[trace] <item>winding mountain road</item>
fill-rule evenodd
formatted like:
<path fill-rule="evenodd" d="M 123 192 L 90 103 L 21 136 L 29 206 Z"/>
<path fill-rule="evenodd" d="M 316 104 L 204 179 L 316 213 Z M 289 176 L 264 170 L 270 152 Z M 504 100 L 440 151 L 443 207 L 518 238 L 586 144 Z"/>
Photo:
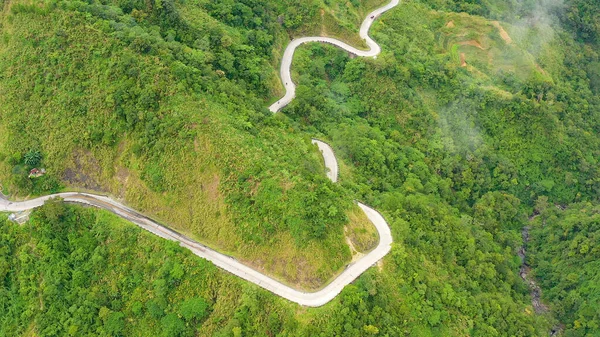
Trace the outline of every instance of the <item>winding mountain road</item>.
<path fill-rule="evenodd" d="M 220 253 L 201 244 L 190 238 L 160 224 L 132 209 L 106 196 L 75 192 L 65 192 L 20 202 L 12 202 L 0 195 L 0 212 L 16 212 L 28 210 L 42 206 L 47 200 L 57 197 L 63 198 L 67 202 L 84 204 L 108 210 L 150 232 L 165 239 L 178 242 L 181 246 L 188 249 L 197 256 L 207 259 L 219 267 L 278 295 L 289 300 L 305 306 L 317 307 L 329 302 L 346 286 L 379 260 L 385 256 L 390 249 L 392 240 L 390 230 L 384 219 L 378 212 L 363 204 L 357 203 L 379 231 L 380 241 L 378 247 L 362 258 L 349 266 L 335 279 L 324 288 L 316 292 L 305 292 L 294 289 L 251 268 L 231 257 Z"/>
<path fill-rule="evenodd" d="M 316 139 L 312 139 L 312 143 L 317 145 L 323 156 L 326 168 L 327 168 L 327 176 L 332 182 L 336 183 L 338 178 L 338 164 L 332 148 L 326 143 L 322 141 Z"/>
<path fill-rule="evenodd" d="M 65 192 L 19 202 L 10 201 L 0 194 L 0 212 L 17 212 L 29 210 L 42 206 L 49 199 L 59 197 L 67 202 L 84 204 L 108 210 L 152 233 L 165 239 L 175 241 L 196 255 L 210 261 L 219 267 L 231 273 L 255 284 L 275 294 L 304 306 L 316 307 L 324 305 L 340 293 L 344 287 L 350 283 L 385 256 L 391 250 L 392 238 L 390 228 L 381 214 L 375 210 L 359 202 L 356 202 L 377 229 L 380 240 L 377 247 L 363 257 L 347 266 L 345 270 L 330 283 L 321 290 L 314 292 L 306 292 L 294 289 L 251 268 L 231 257 L 220 253 L 201 244 L 186 236 L 164 226 L 136 211 L 106 196 L 87 193 L 71 192 Z M 294 99 L 295 95 L 295 86 L 291 79 L 290 69 L 294 51 L 301 44 L 309 42 L 324 42 L 333 44 L 358 56 L 370 57 L 379 54 L 380 48 L 368 35 L 369 28 L 375 19 L 384 12 L 398 5 L 399 0 L 392 0 L 390 3 L 370 13 L 361 25 L 360 35 L 364 39 L 371 50 L 366 51 L 360 50 L 335 39 L 323 37 L 306 37 L 294 40 L 286 47 L 281 66 L 281 77 L 286 90 L 286 95 L 271 106 L 269 110 L 276 112 Z M 320 140 L 313 140 L 323 154 L 325 165 L 328 170 L 327 175 L 333 182 L 337 181 L 338 170 L 337 161 L 330 146 Z"/>
<path fill-rule="evenodd" d="M 313 42 L 329 43 L 347 51 L 348 52 L 361 57 L 375 57 L 380 53 L 381 49 L 377 43 L 367 35 L 372 24 L 381 14 L 398 5 L 401 0 L 391 0 L 388 4 L 369 13 L 361 25 L 359 33 L 360 37 L 365 40 L 370 50 L 360 50 L 341 41 L 333 38 L 325 37 L 304 37 L 292 40 L 286 48 L 283 55 L 280 68 L 280 76 L 286 91 L 285 95 L 269 107 L 270 111 L 277 112 L 291 102 L 295 97 L 295 93 L 296 87 L 291 78 L 291 66 L 295 50 L 301 45 L 306 43 Z"/>

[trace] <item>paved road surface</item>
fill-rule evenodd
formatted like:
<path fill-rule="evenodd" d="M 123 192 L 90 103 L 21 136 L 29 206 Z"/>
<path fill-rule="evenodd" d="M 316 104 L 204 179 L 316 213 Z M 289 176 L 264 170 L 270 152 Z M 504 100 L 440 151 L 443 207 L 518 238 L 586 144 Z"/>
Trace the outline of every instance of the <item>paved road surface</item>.
<path fill-rule="evenodd" d="M 175 231 L 163 226 L 128 207 L 108 197 L 86 193 L 66 192 L 42 197 L 22 202 L 12 202 L 0 196 L 0 212 L 14 212 L 27 210 L 41 206 L 46 201 L 55 197 L 61 197 L 67 202 L 84 204 L 108 210 L 154 234 L 166 239 L 179 242 L 181 246 L 188 249 L 198 256 L 207 259 L 219 267 L 291 301 L 307 306 L 320 306 L 330 301 L 348 284 L 383 257 L 390 249 L 392 239 L 389 227 L 382 216 L 376 211 L 360 203 L 359 205 L 373 223 L 379 232 L 380 240 L 379 246 L 360 260 L 351 265 L 331 283 L 318 292 L 305 292 L 296 290 L 277 281 L 245 265 L 231 257 L 215 251 Z"/>
<path fill-rule="evenodd" d="M 323 156 L 326 168 L 328 169 L 327 173 L 327 177 L 335 183 L 337 182 L 338 176 L 338 165 L 337 160 L 331 147 L 326 143 L 316 139 L 312 139 L 312 143 L 317 145 Z"/>
<path fill-rule="evenodd" d="M 388 4 L 371 12 L 365 19 L 362 24 L 359 33 L 360 37 L 365 40 L 370 50 L 361 50 L 351 46 L 337 39 L 325 37 L 304 37 L 292 40 L 285 50 L 281 61 L 280 74 L 281 79 L 286 91 L 285 95 L 280 99 L 269 107 L 270 111 L 277 112 L 292 101 L 295 97 L 295 91 L 296 87 L 292 80 L 290 71 L 293 55 L 297 47 L 305 43 L 314 42 L 329 43 L 358 56 L 365 57 L 374 57 L 379 54 L 381 50 L 378 44 L 368 36 L 368 32 L 373 22 L 383 13 L 399 4 L 399 0 L 391 0 Z"/>
<path fill-rule="evenodd" d="M 391 248 L 392 238 L 390 229 L 384 218 L 375 210 L 357 201 L 357 203 L 377 229 L 380 241 L 375 249 L 350 265 L 337 277 L 329 284 L 317 292 L 304 292 L 291 288 L 245 265 L 231 257 L 215 251 L 181 234 L 158 223 L 136 211 L 106 196 L 85 193 L 71 192 L 65 192 L 20 202 L 13 202 L 8 200 L 0 193 L 0 212 L 16 212 L 28 210 L 42 206 L 46 200 L 57 197 L 63 198 L 67 202 L 84 204 L 108 210 L 152 233 L 166 239 L 178 242 L 183 247 L 188 249 L 198 256 L 206 259 L 223 269 L 293 302 L 306 306 L 316 307 L 324 305 L 340 293 L 344 287 L 350 283 L 387 254 Z M 301 44 L 314 41 L 331 43 L 350 52 L 359 56 L 375 56 L 380 52 L 380 48 L 368 35 L 368 31 L 373 21 L 382 13 L 397 5 L 400 0 L 392 0 L 389 4 L 376 10 L 369 14 L 361 26 L 360 36 L 365 39 L 371 50 L 365 51 L 359 50 L 340 41 L 334 39 L 321 37 L 309 37 L 293 40 L 285 51 L 281 68 L 281 77 L 285 84 L 286 95 L 269 108 L 275 112 L 290 102 L 295 96 L 295 87 L 290 76 L 290 68 L 294 50 Z M 324 142 L 313 140 L 321 151 L 324 157 L 325 164 L 329 171 L 327 175 L 333 182 L 337 182 L 338 168 L 336 158 L 330 146 Z"/>

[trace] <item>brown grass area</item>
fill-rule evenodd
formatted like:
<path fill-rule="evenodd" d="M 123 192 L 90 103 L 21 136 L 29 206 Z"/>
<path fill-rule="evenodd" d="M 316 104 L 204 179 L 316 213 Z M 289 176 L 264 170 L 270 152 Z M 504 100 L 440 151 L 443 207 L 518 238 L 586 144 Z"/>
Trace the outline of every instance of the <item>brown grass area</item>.
<path fill-rule="evenodd" d="M 220 187 L 224 178 L 214 158 L 221 154 L 218 141 L 200 133 L 198 137 L 182 149 L 173 144 L 167 144 L 159 166 L 165 167 L 164 174 L 166 192 L 152 191 L 141 178 L 146 162 L 135 155 L 133 149 L 134 142 L 125 138 L 116 148 L 96 148 L 89 150 L 67 148 L 63 157 L 53 159 L 48 168 L 56 170 L 68 185 L 68 189 L 86 189 L 115 196 L 131 207 L 219 251 L 245 261 L 258 268 L 263 268 L 266 273 L 297 287 L 312 288 L 317 287 L 340 271 L 350 259 L 351 255 L 342 233 L 333 234 L 324 241 L 299 246 L 287 232 L 268 239 L 266 243 L 258 247 L 245 242 L 236 229 L 240 225 L 233 223 Z M 359 247 L 367 237 L 363 231 L 353 231 L 361 225 L 350 224 L 354 246 Z M 197 101 L 192 107 L 185 106 L 182 110 L 202 111 L 206 107 Z M 7 134 L 0 124 L 0 147 L 4 146 Z M 64 144 L 69 139 L 59 137 L 55 139 L 48 139 L 47 143 Z M 0 175 L 10 176 L 10 167 L 1 167 Z M 56 134 L 67 134 L 80 127 L 75 125 L 71 129 Z M 96 104 L 98 113 L 103 113 L 104 106 Z M 6 161 L 0 160 L 0 165 L 5 166 Z M 11 151 L 0 151 L 0 153 L 11 153 Z M 325 254 L 334 250 L 336 254 Z M 373 3 L 386 1 L 373 0 Z M 349 30 L 340 30 L 345 34 Z M 219 129 L 216 125 L 210 129 Z M 6 177 L 0 176 L 1 182 Z"/>
<path fill-rule="evenodd" d="M 307 36 L 315 36 L 313 35 L 325 36 L 339 39 L 349 44 L 358 48 L 366 49 L 368 47 L 362 38 L 358 35 L 359 28 L 368 13 L 375 9 L 380 7 L 390 1 L 388 0 L 363 0 L 358 8 L 347 13 L 340 14 L 343 10 L 339 11 L 340 7 L 321 8 L 318 14 L 320 18 L 314 18 L 313 22 L 321 22 L 313 27 L 301 27 L 298 31 L 294 32 L 294 37 Z M 338 5 L 348 9 L 353 5 L 347 3 Z M 309 22 L 312 20 L 306 20 Z"/>
<path fill-rule="evenodd" d="M 513 94 L 507 91 L 494 86 L 482 86 L 482 89 L 484 89 L 494 93 L 495 94 L 508 100 L 512 99 L 513 98 Z"/>
<path fill-rule="evenodd" d="M 382 272 L 384 267 L 384 259 L 382 259 L 377 262 L 377 267 L 379 272 Z"/>
<path fill-rule="evenodd" d="M 170 169 L 165 173 L 166 182 L 175 187 L 173 191 L 161 193 L 151 190 L 140 177 L 141 169 L 145 164 L 132 154 L 131 142 L 123 141 L 111 156 L 100 152 L 77 150 L 72 154 L 72 167 L 77 169 L 77 175 L 71 176 L 72 172 L 67 170 L 67 178 L 70 178 L 69 190 L 87 190 L 92 191 L 99 186 L 102 193 L 107 193 L 117 197 L 131 207 L 196 240 L 220 252 L 231 256 L 291 286 L 308 290 L 317 289 L 340 272 L 350 260 L 351 254 L 341 234 L 333 234 L 322 241 L 311 242 L 304 246 L 298 244 L 289 233 L 281 233 L 267 239 L 264 244 L 256 245 L 243 239 L 237 230 L 240 224 L 233 223 L 223 194 L 220 189 L 221 175 L 214 163 L 215 146 L 205 137 L 199 136 L 195 142 L 191 143 L 184 149 L 169 149 L 165 151 L 164 165 Z M 331 257 L 331 251 L 337 252 Z M 110 168 L 105 163 L 110 162 Z"/>
<path fill-rule="evenodd" d="M 323 11 L 324 13 L 321 18 L 322 18 L 322 23 L 319 28 L 317 35 L 335 38 L 339 39 L 347 43 L 360 49 L 366 49 L 367 47 L 365 41 L 358 36 L 358 31 L 360 26 L 353 27 L 352 30 L 341 25 L 339 21 L 332 12 Z M 306 34 L 309 35 L 314 35 L 312 34 Z"/>
<path fill-rule="evenodd" d="M 461 52 L 460 55 L 460 59 L 461 67 L 466 67 L 467 65 L 466 60 L 466 56 L 464 52 Z"/>
<path fill-rule="evenodd" d="M 0 160 L 0 192 L 2 192 L 5 187 L 2 183 L 4 181 L 8 181 L 10 170 L 5 160 Z M 0 124 L 0 154 L 6 154 L 11 152 L 6 151 L 7 137 L 8 133 L 4 124 Z M 0 112 L 0 115 L 2 115 L 2 112 Z M 1 105 L 0 109 L 2 109 Z"/>
<path fill-rule="evenodd" d="M 327 284 L 329 280 L 333 278 L 343 270 L 347 262 L 349 262 L 350 252 L 348 247 L 342 244 L 339 248 L 341 255 L 348 258 L 342 259 L 345 263 L 332 262 L 336 260 L 340 261 L 340 257 L 335 257 L 327 256 L 328 252 L 315 242 L 310 242 L 307 246 L 300 250 L 297 247 L 295 240 L 287 233 L 283 233 L 272 238 L 272 251 L 267 253 L 263 248 L 257 247 L 250 245 L 244 245 L 245 255 L 241 260 L 246 264 L 260 271 L 276 276 L 282 283 L 308 290 L 315 290 L 320 288 Z M 331 261 L 331 265 L 323 264 L 323 261 Z M 321 265 L 318 269 L 314 270 L 316 265 Z"/>
<path fill-rule="evenodd" d="M 506 43 L 506 44 L 510 44 L 512 43 L 512 39 L 500 24 L 498 21 L 492 21 L 492 25 L 497 28 L 499 33 L 501 37 Z"/>
<path fill-rule="evenodd" d="M 326 34 L 325 25 L 325 10 L 321 8 L 320 10 L 321 26 L 321 31 L 320 35 L 323 36 L 327 35 Z"/>
<path fill-rule="evenodd" d="M 10 0 L 5 0 L 3 6 L 3 11 L 6 13 L 10 12 L 10 10 L 12 6 L 12 1 Z"/>
<path fill-rule="evenodd" d="M 499 21 L 490 21 L 463 13 L 461 14 L 443 14 L 445 26 L 441 28 L 440 43 L 447 51 L 451 51 L 458 62 L 459 66 L 467 69 L 475 76 L 484 81 L 490 81 L 490 73 L 500 70 L 513 73 L 521 78 L 528 77 L 531 71 L 547 74 L 527 52 L 519 48 Z M 449 22 L 453 22 L 453 29 L 448 29 Z"/>
<path fill-rule="evenodd" d="M 361 20 L 370 12 L 390 2 L 388 1 L 390 0 L 363 0 L 361 1 L 362 5 L 359 11 L 359 15 L 361 18 Z"/>
<path fill-rule="evenodd" d="M 478 41 L 474 40 L 470 40 L 466 41 L 462 41 L 457 43 L 457 44 L 462 46 L 466 45 L 475 47 L 479 49 L 484 50 L 484 48 Z"/>

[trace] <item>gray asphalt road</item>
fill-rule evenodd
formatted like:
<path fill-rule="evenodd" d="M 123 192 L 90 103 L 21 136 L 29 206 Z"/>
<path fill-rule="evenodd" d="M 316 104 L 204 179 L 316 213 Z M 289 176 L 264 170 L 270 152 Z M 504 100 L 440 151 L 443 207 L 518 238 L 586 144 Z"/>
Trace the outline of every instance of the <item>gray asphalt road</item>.
<path fill-rule="evenodd" d="M 338 178 L 338 164 L 332 148 L 326 143 L 316 139 L 312 139 L 312 143 L 317 145 L 323 156 L 325 165 L 327 169 L 327 177 L 335 183 Z"/>
<path fill-rule="evenodd" d="M 307 306 L 320 306 L 330 301 L 348 284 L 383 257 L 390 250 L 392 239 L 389 227 L 382 216 L 378 212 L 363 204 L 358 203 L 378 230 L 380 238 L 380 242 L 377 248 L 353 264 L 348 266 L 340 275 L 324 288 L 317 292 L 305 292 L 294 289 L 275 280 L 253 269 L 230 257 L 213 250 L 185 236 L 158 223 L 128 207 L 108 197 L 94 194 L 73 192 L 65 192 L 20 202 L 13 202 L 0 197 L 0 212 L 14 212 L 32 209 L 43 205 L 45 201 L 57 197 L 63 198 L 67 202 L 84 204 L 108 210 L 152 233 L 166 239 L 179 242 L 181 246 L 188 249 L 198 256 L 207 259 L 219 267 L 291 301 Z"/>

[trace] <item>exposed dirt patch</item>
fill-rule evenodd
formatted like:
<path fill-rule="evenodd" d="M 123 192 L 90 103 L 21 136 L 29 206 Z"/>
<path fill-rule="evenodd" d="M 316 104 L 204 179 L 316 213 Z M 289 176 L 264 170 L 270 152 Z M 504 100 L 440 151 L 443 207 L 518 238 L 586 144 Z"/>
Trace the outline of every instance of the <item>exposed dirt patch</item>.
<path fill-rule="evenodd" d="M 344 227 L 345 238 L 347 243 L 350 248 L 352 256 L 352 260 L 350 261 L 354 262 L 358 260 L 364 256 L 364 254 L 358 251 L 354 244 L 352 240 L 348 235 L 348 226 Z"/>
<path fill-rule="evenodd" d="M 501 37 L 505 42 L 507 44 L 512 44 L 512 39 L 500 24 L 498 21 L 493 21 L 492 23 L 498 30 Z"/>
<path fill-rule="evenodd" d="M 462 41 L 457 43 L 457 44 L 462 46 L 463 45 L 467 45 L 472 46 L 478 48 L 482 50 L 484 50 L 484 48 L 478 41 L 474 40 L 470 40 L 466 41 Z"/>
<path fill-rule="evenodd" d="M 455 25 L 453 20 L 449 21 L 445 26 L 445 27 L 450 28 L 454 28 L 455 26 Z"/>
<path fill-rule="evenodd" d="M 460 61 L 461 67 L 466 67 L 467 65 L 466 61 L 466 57 L 465 53 L 460 53 Z"/>
<path fill-rule="evenodd" d="M 96 191 L 105 192 L 109 190 L 102 185 L 98 176 L 102 170 L 99 161 L 94 157 L 90 151 L 84 150 L 76 150 L 72 156 L 72 165 L 64 170 L 62 179 L 70 185 L 77 187 Z"/>
<path fill-rule="evenodd" d="M 322 36 L 326 36 L 325 19 L 325 11 L 322 7 L 320 10 L 321 24 L 321 28 L 320 35 Z"/>
<path fill-rule="evenodd" d="M 127 186 L 129 181 L 130 173 L 127 169 L 123 167 L 119 167 L 117 170 L 115 178 L 116 178 L 119 183 L 118 194 L 119 198 L 123 198 L 125 197 L 126 189 Z"/>

